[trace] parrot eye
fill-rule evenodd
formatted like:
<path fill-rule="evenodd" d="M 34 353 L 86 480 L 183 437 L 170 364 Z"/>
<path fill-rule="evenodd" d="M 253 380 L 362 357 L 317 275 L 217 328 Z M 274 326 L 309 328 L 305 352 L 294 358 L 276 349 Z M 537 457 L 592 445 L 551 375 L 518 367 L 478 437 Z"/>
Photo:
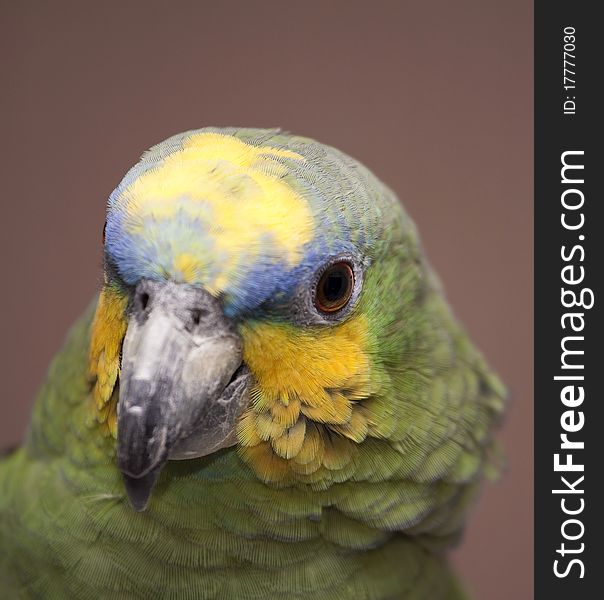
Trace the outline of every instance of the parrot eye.
<path fill-rule="evenodd" d="M 333 313 L 340 310 L 347 305 L 351 298 L 354 286 L 354 275 L 352 267 L 346 262 L 336 262 L 325 269 L 318 282 L 315 293 L 315 305 L 317 309 L 324 313 Z"/>

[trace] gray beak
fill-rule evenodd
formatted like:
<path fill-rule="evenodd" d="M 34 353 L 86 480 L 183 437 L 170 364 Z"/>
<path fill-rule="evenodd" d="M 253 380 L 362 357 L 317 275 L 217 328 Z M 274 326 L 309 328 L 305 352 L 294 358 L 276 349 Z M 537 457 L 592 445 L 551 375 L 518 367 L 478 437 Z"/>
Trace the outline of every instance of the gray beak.
<path fill-rule="evenodd" d="M 242 343 L 231 322 L 224 316 L 220 302 L 199 287 L 183 284 L 142 280 L 136 288 L 131 305 L 128 327 L 123 346 L 118 409 L 118 465 L 123 474 L 126 490 L 133 508 L 140 511 L 146 507 L 153 487 L 164 463 L 169 459 L 192 458 L 205 455 L 235 442 L 234 432 L 236 421 L 247 404 L 247 390 L 249 374 L 242 364 Z"/>

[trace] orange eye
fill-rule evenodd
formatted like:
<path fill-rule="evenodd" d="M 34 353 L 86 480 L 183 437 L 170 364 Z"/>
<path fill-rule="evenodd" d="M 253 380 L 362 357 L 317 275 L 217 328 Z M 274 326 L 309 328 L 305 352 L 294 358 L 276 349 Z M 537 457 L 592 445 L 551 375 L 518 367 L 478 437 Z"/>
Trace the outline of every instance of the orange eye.
<path fill-rule="evenodd" d="M 339 262 L 331 265 L 324 271 L 317 285 L 315 296 L 315 304 L 318 309 L 325 313 L 333 313 L 345 307 L 352 295 L 354 284 L 354 274 L 350 265 L 345 262 Z"/>

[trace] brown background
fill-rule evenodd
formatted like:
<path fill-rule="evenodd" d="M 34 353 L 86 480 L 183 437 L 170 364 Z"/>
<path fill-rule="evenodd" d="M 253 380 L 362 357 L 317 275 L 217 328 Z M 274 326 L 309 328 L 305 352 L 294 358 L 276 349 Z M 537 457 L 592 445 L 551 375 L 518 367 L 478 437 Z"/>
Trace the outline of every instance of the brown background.
<path fill-rule="evenodd" d="M 106 196 L 144 149 L 174 133 L 207 125 L 276 126 L 332 144 L 361 160 L 397 191 L 419 227 L 428 255 L 441 276 L 457 314 L 511 389 L 512 406 L 501 436 L 509 458 L 509 471 L 499 484 L 488 486 L 472 517 L 464 543 L 454 557 L 477 600 L 529 599 L 532 591 L 532 2 L 519 0 L 435 2 L 163 2 L 23 2 L 0 3 L 1 236 L 0 359 L 2 381 L 0 446 L 20 439 L 27 424 L 32 397 L 67 328 L 99 287 L 101 234 Z"/>

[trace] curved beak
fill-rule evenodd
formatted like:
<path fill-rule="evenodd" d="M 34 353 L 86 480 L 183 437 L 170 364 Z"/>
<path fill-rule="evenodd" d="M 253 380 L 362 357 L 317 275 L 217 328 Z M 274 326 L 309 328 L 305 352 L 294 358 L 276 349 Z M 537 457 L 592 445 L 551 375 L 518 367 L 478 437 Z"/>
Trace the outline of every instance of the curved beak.
<path fill-rule="evenodd" d="M 246 393 L 249 376 L 242 364 L 242 343 L 231 322 L 224 316 L 220 302 L 200 288 L 184 284 L 142 280 L 136 288 L 131 306 L 128 327 L 123 346 L 118 409 L 118 465 L 123 474 L 126 490 L 133 508 L 140 511 L 146 507 L 156 480 L 165 462 L 171 458 L 191 458 L 205 455 L 235 442 L 234 431 L 236 420 L 247 403 Z"/>

